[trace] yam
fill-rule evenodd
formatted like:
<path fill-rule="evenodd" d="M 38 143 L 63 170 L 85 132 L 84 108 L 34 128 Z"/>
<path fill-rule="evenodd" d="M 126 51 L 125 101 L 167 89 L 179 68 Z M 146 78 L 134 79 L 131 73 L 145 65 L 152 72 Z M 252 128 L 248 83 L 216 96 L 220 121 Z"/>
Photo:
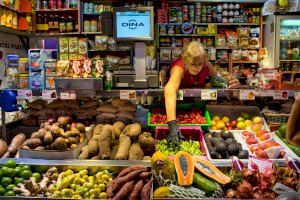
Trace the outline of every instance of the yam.
<path fill-rule="evenodd" d="M 117 111 L 117 110 L 112 104 L 108 103 L 103 103 L 105 104 L 100 105 L 96 110 L 103 113 L 116 113 Z"/>
<path fill-rule="evenodd" d="M 26 140 L 24 143 L 24 145 L 29 147 L 31 149 L 35 149 L 37 147 L 42 145 L 42 141 L 38 138 L 33 138 Z"/>
<path fill-rule="evenodd" d="M 139 136 L 142 132 L 140 124 L 134 123 L 136 124 L 131 124 L 129 128 L 129 131 L 125 133 L 128 135 L 129 136 L 131 137 L 129 138 L 135 138 Z"/>
<path fill-rule="evenodd" d="M 108 140 L 98 140 L 99 151 L 99 155 L 101 159 L 110 159 L 110 141 Z"/>
<path fill-rule="evenodd" d="M 31 149 L 27 146 L 25 145 L 21 147 L 23 150 L 29 150 Z"/>
<path fill-rule="evenodd" d="M 105 120 L 110 119 L 115 119 L 116 117 L 117 116 L 113 113 L 102 113 L 100 114 L 99 114 L 95 117 L 98 119 L 107 119 Z"/>
<path fill-rule="evenodd" d="M 76 123 L 75 128 L 81 132 L 79 133 L 85 133 L 85 125 L 81 123 Z"/>
<path fill-rule="evenodd" d="M 111 160 L 114 160 L 115 158 L 115 156 L 118 150 L 119 146 L 119 144 L 117 144 L 113 146 L 110 153 Z"/>
<path fill-rule="evenodd" d="M 96 125 L 93 131 L 93 135 L 99 135 L 101 132 L 104 126 L 103 124 L 100 124 Z"/>
<path fill-rule="evenodd" d="M 89 158 L 89 154 L 88 151 L 84 151 L 79 155 L 78 159 L 88 159 Z"/>
<path fill-rule="evenodd" d="M 38 138 L 42 140 L 44 139 L 44 137 L 45 133 L 39 132 L 34 132 L 32 133 L 30 138 Z"/>
<path fill-rule="evenodd" d="M 12 139 L 11 143 L 8 148 L 8 152 L 12 155 L 13 155 L 17 152 L 19 147 L 25 142 L 26 138 L 26 136 L 22 133 L 21 133 L 17 135 Z"/>
<path fill-rule="evenodd" d="M 98 141 L 94 140 L 90 140 L 87 147 L 87 150 L 90 157 L 97 155 L 99 150 L 98 143 Z"/>
<path fill-rule="evenodd" d="M 133 113 L 125 111 L 120 111 L 122 112 L 118 112 L 116 115 L 116 117 L 121 118 L 123 118 L 127 120 L 133 120 L 134 118 L 134 117 Z"/>
<path fill-rule="evenodd" d="M 35 148 L 35 150 L 40 151 L 45 150 L 45 147 L 43 146 L 39 146 Z"/>
<path fill-rule="evenodd" d="M 99 101 L 95 100 L 91 100 L 86 102 L 80 107 L 83 108 L 89 108 L 94 107 L 97 106 L 95 107 L 99 106 Z"/>
<path fill-rule="evenodd" d="M 72 150 L 76 148 L 77 148 L 78 145 L 76 144 L 72 144 L 70 147 Z"/>
<path fill-rule="evenodd" d="M 111 133 L 109 134 L 110 133 L 105 133 L 108 134 L 104 136 L 106 137 L 110 137 L 111 140 L 114 140 L 115 139 L 115 135 L 116 135 L 114 127 L 112 125 L 108 125 L 108 124 L 104 126 L 102 132 L 105 130 L 110 130 Z"/>
<path fill-rule="evenodd" d="M 44 142 L 47 144 L 49 144 L 53 142 L 53 137 L 50 131 L 49 131 L 45 133 L 44 138 Z"/>
<path fill-rule="evenodd" d="M 141 149 L 140 144 L 136 143 L 135 143 L 130 147 L 129 156 L 129 160 L 141 160 L 143 158 L 144 154 L 143 150 Z"/>
<path fill-rule="evenodd" d="M 126 125 L 122 122 L 115 122 L 113 125 L 115 132 L 115 134 L 116 138 L 120 138 L 119 137 Z"/>
<path fill-rule="evenodd" d="M 7 152 L 0 158 L 11 158 L 11 154 L 8 152 Z"/>
<path fill-rule="evenodd" d="M 82 148 L 82 152 L 85 151 L 87 151 L 88 146 L 87 145 Z"/>
<path fill-rule="evenodd" d="M 136 105 L 132 104 L 127 104 L 123 106 L 118 108 L 118 111 L 125 112 L 135 112 L 136 110 Z"/>
<path fill-rule="evenodd" d="M 66 140 L 62 137 L 58 137 L 58 139 L 57 137 L 51 145 L 51 148 L 55 150 L 58 150 L 63 151 L 67 149 L 67 144 Z"/>
<path fill-rule="evenodd" d="M 14 157 L 15 158 L 19 158 L 19 152 L 18 150 Z"/>
<path fill-rule="evenodd" d="M 120 160 L 127 160 L 129 155 L 129 151 L 131 146 L 131 141 L 130 137 L 129 137 L 125 135 L 121 135 L 119 141 L 120 141 L 118 150 L 115 156 L 115 159 Z"/>
<path fill-rule="evenodd" d="M 91 160 L 101 160 L 101 158 L 100 154 L 97 155 L 91 158 Z"/>
<path fill-rule="evenodd" d="M 1 139 L 0 140 L 0 157 L 1 157 L 7 152 L 8 148 L 7 142 Z"/>
<path fill-rule="evenodd" d="M 57 121 L 60 127 L 65 127 L 67 125 L 68 121 L 69 121 L 67 117 L 61 117 L 63 116 L 59 117 L 58 116 L 58 121 Z"/>
<path fill-rule="evenodd" d="M 120 98 L 116 97 L 115 97 L 111 99 L 111 104 L 115 107 L 120 107 L 125 106 L 126 102 L 125 100 L 121 100 Z"/>

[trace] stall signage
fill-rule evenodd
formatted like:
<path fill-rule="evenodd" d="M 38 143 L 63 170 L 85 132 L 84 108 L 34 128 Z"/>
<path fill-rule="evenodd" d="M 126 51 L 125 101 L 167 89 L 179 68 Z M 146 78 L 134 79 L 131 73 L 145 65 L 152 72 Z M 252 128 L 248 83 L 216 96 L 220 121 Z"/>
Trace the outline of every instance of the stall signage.
<path fill-rule="evenodd" d="M 74 91 L 64 91 L 60 93 L 60 98 L 65 100 L 76 99 L 76 92 Z"/>
<path fill-rule="evenodd" d="M 28 89 L 23 89 L 21 90 L 17 90 L 17 99 L 28 99 L 32 98 L 32 91 Z"/>
<path fill-rule="evenodd" d="M 183 90 L 179 90 L 177 93 L 177 100 L 183 100 Z"/>
<path fill-rule="evenodd" d="M 42 99 L 48 100 L 51 99 L 57 99 L 57 95 L 56 90 L 43 90 L 42 93 Z"/>
<path fill-rule="evenodd" d="M 242 100 L 255 100 L 255 90 L 240 90 L 239 95 L 239 99 Z"/>
<path fill-rule="evenodd" d="M 217 90 L 208 90 L 204 89 L 206 90 L 201 90 L 201 99 L 204 100 L 217 100 Z"/>
<path fill-rule="evenodd" d="M 289 95 L 288 91 L 282 90 L 275 90 L 273 95 L 273 99 L 276 100 L 287 100 L 289 96 Z"/>
<path fill-rule="evenodd" d="M 136 91 L 132 90 L 120 90 L 120 99 L 129 100 L 135 100 L 136 96 Z"/>

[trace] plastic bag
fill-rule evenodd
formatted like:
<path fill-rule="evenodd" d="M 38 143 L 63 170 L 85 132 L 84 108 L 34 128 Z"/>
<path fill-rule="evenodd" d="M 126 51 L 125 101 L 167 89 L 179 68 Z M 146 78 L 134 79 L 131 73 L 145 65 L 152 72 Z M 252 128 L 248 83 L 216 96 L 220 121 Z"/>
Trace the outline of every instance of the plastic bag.
<path fill-rule="evenodd" d="M 237 40 L 237 33 L 234 31 L 230 30 L 226 30 L 225 32 L 227 41 L 227 46 L 233 48 L 237 48 L 238 45 Z"/>

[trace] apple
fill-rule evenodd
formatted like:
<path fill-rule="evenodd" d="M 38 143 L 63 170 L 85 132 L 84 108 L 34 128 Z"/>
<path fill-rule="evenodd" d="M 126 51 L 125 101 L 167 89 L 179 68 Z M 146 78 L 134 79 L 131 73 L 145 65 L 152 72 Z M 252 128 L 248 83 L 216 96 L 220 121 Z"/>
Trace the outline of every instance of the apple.
<path fill-rule="evenodd" d="M 235 128 L 237 126 L 237 122 L 238 121 L 234 120 L 232 121 L 231 122 L 231 126 Z"/>
<path fill-rule="evenodd" d="M 262 123 L 262 118 L 260 117 L 254 117 L 252 121 L 254 122 L 252 123 Z"/>

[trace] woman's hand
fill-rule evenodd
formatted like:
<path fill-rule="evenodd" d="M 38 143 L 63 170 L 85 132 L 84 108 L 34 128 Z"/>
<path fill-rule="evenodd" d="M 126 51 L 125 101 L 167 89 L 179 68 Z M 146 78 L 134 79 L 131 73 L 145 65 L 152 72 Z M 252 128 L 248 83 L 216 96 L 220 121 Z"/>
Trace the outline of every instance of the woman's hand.
<path fill-rule="evenodd" d="M 238 79 L 236 78 L 237 77 L 231 76 L 229 80 L 229 88 L 232 89 L 236 89 L 240 87 L 240 83 Z"/>

